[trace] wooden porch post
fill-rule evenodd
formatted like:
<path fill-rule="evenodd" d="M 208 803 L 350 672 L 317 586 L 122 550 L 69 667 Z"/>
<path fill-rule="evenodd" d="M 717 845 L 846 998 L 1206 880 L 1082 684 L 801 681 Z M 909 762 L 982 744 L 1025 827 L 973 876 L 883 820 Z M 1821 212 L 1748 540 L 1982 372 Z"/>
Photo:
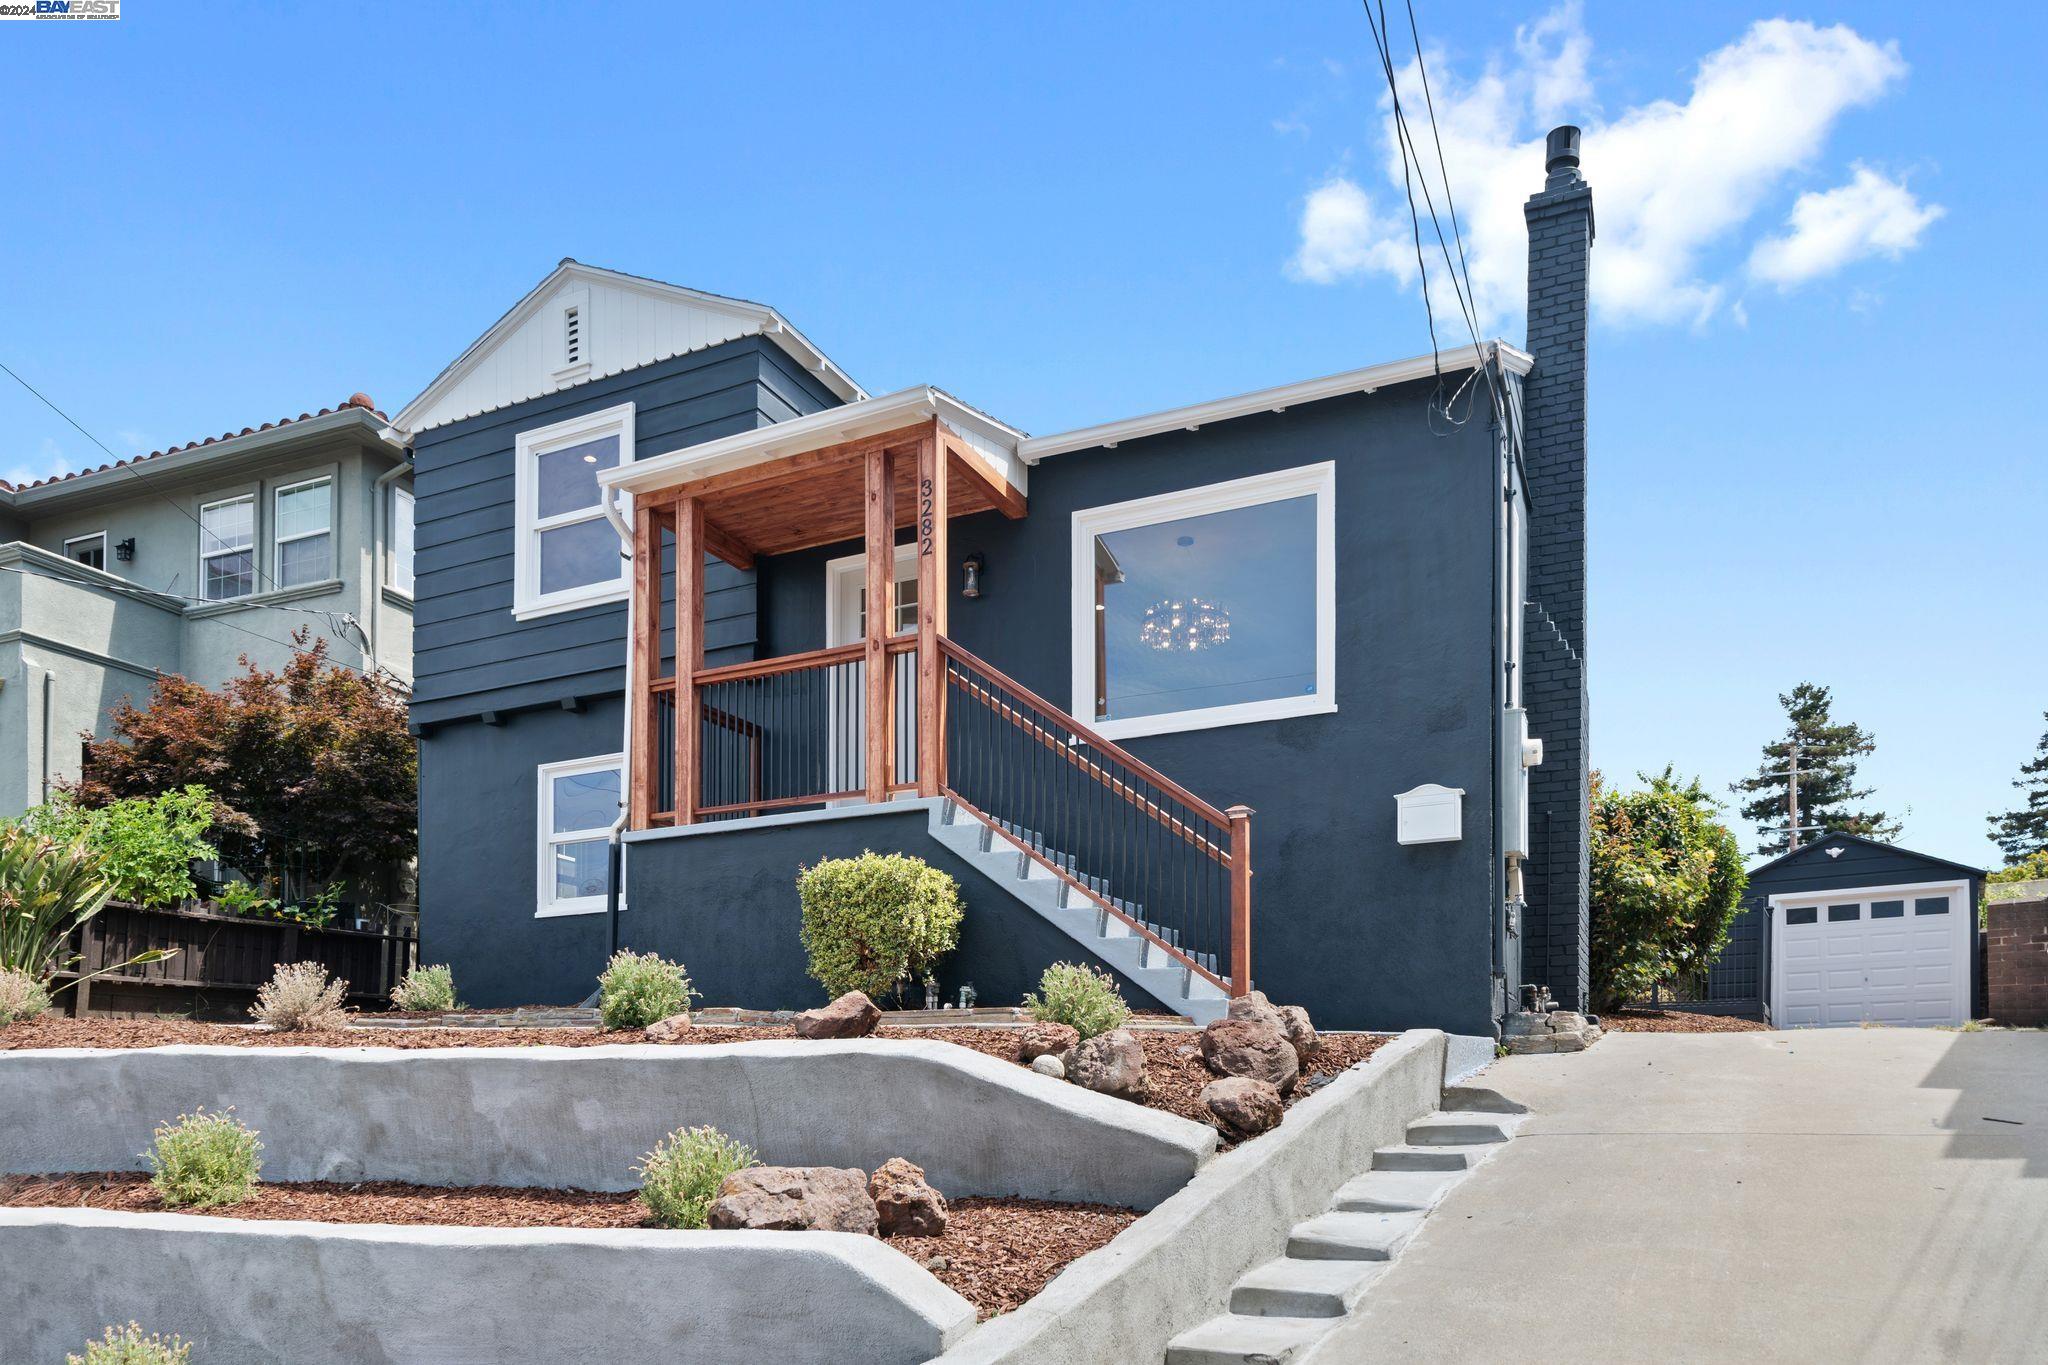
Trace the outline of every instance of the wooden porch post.
<path fill-rule="evenodd" d="M 658 671 L 661 603 L 660 548 L 660 521 L 656 508 L 637 498 L 634 515 L 635 536 L 632 585 L 635 632 L 628 663 L 629 703 L 632 717 L 633 751 L 628 757 L 629 785 L 629 827 L 638 830 L 650 828 L 657 803 L 653 789 L 658 770 L 656 716 L 651 685 Z"/>
<path fill-rule="evenodd" d="M 1231 901 L 1230 939 L 1231 997 L 1242 997 L 1251 990 L 1250 956 L 1251 952 L 1250 925 L 1251 883 L 1250 848 L 1250 818 L 1255 813 L 1251 807 L 1240 804 L 1231 807 L 1225 812 L 1230 822 L 1230 879 Z"/>
<path fill-rule="evenodd" d="M 938 642 L 948 631 L 949 535 L 948 464 L 941 425 L 936 418 L 918 446 L 918 477 L 916 487 L 918 598 L 918 793 L 925 797 L 938 796 L 944 781 L 944 669 Z"/>
<path fill-rule="evenodd" d="M 894 464 L 891 452 L 877 447 L 866 455 L 864 518 L 865 554 L 865 604 L 864 661 L 866 686 L 864 751 L 865 799 L 870 802 L 885 801 L 890 783 L 893 752 L 890 735 L 893 712 L 891 697 L 891 669 L 886 651 L 894 614 Z"/>
<path fill-rule="evenodd" d="M 675 658 L 675 713 L 674 722 L 675 822 L 678 826 L 694 824 L 701 790 L 698 752 L 700 724 L 695 674 L 704 667 L 704 568 L 705 546 L 703 505 L 696 497 L 683 497 L 675 503 Z"/>

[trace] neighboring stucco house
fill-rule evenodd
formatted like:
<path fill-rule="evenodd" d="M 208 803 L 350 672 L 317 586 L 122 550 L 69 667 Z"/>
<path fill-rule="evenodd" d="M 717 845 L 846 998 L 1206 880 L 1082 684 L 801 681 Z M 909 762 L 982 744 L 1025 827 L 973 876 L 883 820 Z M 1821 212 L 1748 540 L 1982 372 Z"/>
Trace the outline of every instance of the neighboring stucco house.
<path fill-rule="evenodd" d="M 969 906 L 961 947 L 940 971 L 947 999 L 971 982 L 984 1002 L 1015 1002 L 1051 960 L 1091 960 L 1114 973 L 1135 1005 L 1210 1017 L 1251 984 L 1337 1028 L 1437 1027 L 1490 1035 L 1524 983 L 1580 1005 L 1586 992 L 1585 510 L 1586 291 L 1593 222 L 1574 129 L 1552 134 L 1543 188 L 1530 201 L 1529 348 L 1494 341 L 1037 438 L 932 386 L 872 397 L 772 308 L 564 261 L 397 416 L 418 477 L 418 602 L 412 718 L 420 738 L 424 954 L 452 964 L 466 1000 L 486 1005 L 580 1000 L 614 942 L 679 958 L 709 1001 L 763 1007 L 809 1006 L 793 884 L 800 864 L 867 849 L 915 853 L 957 877 Z M 607 841 L 623 825 L 623 903 L 611 915 Z"/>
<path fill-rule="evenodd" d="M 110 710 L 125 697 L 142 703 L 159 675 L 175 673 L 212 687 L 239 672 L 242 656 L 268 669 L 284 665 L 300 627 L 326 639 L 337 662 L 409 682 L 411 675 L 411 480 L 405 452 L 369 398 L 359 393 L 341 406 L 18 487 L 0 481 L 0 817 L 15 816 L 79 773 L 82 733 L 100 731 Z"/>

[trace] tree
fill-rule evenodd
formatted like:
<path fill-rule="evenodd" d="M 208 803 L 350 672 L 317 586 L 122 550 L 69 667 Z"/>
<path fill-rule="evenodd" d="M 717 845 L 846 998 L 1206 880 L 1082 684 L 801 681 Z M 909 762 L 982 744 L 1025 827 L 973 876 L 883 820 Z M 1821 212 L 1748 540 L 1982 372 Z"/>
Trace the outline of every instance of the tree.
<path fill-rule="evenodd" d="M 1999 845 L 2009 864 L 2017 864 L 2035 854 L 2048 852 L 2048 733 L 2044 733 L 2037 746 L 2035 757 L 2020 768 L 2020 777 L 2011 785 L 2025 793 L 2025 800 L 2018 809 L 1987 816 L 1993 840 Z"/>
<path fill-rule="evenodd" d="M 1642 997 L 1654 984 L 1703 975 L 1719 954 L 1747 884 L 1738 839 L 1717 817 L 1720 808 L 1696 779 L 1681 783 L 1668 766 L 1660 776 L 1644 777 L 1648 790 L 1627 793 L 1607 790 L 1595 779 L 1591 816 L 1591 976 L 1596 1007 L 1610 1010 Z"/>
<path fill-rule="evenodd" d="M 1873 789 L 1856 787 L 1857 761 L 1875 750 L 1875 737 L 1858 725 L 1833 721 L 1830 688 L 1803 682 L 1778 698 L 1790 721 L 1784 737 L 1763 745 L 1763 760 L 1756 775 L 1734 783 L 1730 791 L 1753 798 L 1740 805 L 1739 815 L 1757 825 L 1760 855 L 1777 855 L 1794 846 L 1787 835 L 1788 787 L 1795 751 L 1798 774 L 1798 824 L 1819 827 L 1824 833 L 1848 833 L 1881 840 L 1896 839 L 1902 826 L 1883 812 L 1854 809 L 1854 804 L 1871 795 Z M 1796 843 L 1812 842 L 1801 834 Z"/>
<path fill-rule="evenodd" d="M 212 691 L 176 675 L 160 678 L 145 709 L 124 702 L 115 708 L 109 737 L 87 740 L 84 774 L 74 793 L 87 807 L 203 784 L 218 802 L 211 836 L 226 862 L 275 884 L 294 880 L 299 895 L 345 878 L 370 876 L 411 859 L 417 848 L 416 743 L 408 733 L 405 702 L 385 682 L 327 662 L 327 642 L 294 633 L 295 654 L 280 672 L 269 672 L 242 658 L 244 673 Z"/>

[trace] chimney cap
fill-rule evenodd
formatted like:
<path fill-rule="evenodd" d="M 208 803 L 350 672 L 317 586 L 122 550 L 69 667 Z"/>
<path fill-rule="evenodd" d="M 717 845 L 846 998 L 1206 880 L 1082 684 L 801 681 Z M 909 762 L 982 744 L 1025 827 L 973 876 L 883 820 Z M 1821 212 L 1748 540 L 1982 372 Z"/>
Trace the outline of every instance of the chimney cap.
<path fill-rule="evenodd" d="M 1546 142 L 1546 174 L 1556 175 L 1562 172 L 1576 171 L 1580 163 L 1581 129 L 1574 125 L 1562 125 L 1550 130 Z"/>

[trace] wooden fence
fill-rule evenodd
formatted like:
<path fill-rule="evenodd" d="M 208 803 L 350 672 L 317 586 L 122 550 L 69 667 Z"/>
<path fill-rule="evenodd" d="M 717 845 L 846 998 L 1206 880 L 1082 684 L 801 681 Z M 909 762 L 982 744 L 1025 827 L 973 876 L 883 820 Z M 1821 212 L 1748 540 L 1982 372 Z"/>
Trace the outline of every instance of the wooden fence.
<path fill-rule="evenodd" d="M 75 932 L 67 955 L 82 958 L 58 979 L 90 974 L 153 949 L 178 949 L 174 957 L 98 976 L 68 992 L 75 1014 L 88 1013 L 95 990 L 106 997 L 118 994 L 125 1012 L 152 996 L 162 996 L 167 1007 L 209 991 L 252 993 L 271 978 L 278 965 L 306 961 L 318 962 L 334 977 L 348 982 L 347 998 L 358 1005 L 383 1004 L 394 986 L 417 962 L 417 935 L 410 925 L 382 932 L 335 928 L 313 929 L 287 922 L 219 914 L 201 910 L 141 907 L 116 901 Z"/>

